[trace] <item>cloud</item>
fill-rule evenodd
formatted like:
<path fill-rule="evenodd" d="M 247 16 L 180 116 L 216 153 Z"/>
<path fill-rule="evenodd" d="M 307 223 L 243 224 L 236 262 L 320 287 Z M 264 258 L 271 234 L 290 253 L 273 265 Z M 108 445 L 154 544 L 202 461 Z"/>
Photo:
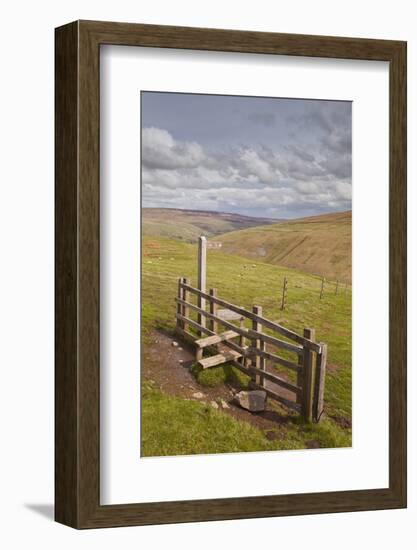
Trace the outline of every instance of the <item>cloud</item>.
<path fill-rule="evenodd" d="M 293 115 L 286 118 L 289 126 L 289 131 L 295 135 L 303 134 L 309 150 L 307 154 L 299 145 L 291 145 L 287 148 L 302 160 L 313 162 L 312 155 L 317 166 L 330 176 L 338 178 L 351 178 L 351 151 L 352 137 L 351 114 L 351 104 L 347 102 L 319 102 L 309 106 L 303 114 L 297 116 Z"/>
<path fill-rule="evenodd" d="M 263 144 L 248 144 L 237 147 L 203 148 L 198 142 L 176 140 L 167 130 L 153 127 L 144 128 L 142 132 L 142 202 L 144 207 L 171 207 L 236 212 L 257 216 L 293 217 L 335 210 L 346 210 L 351 208 L 351 162 L 350 143 L 339 128 L 331 125 L 333 120 L 326 119 L 332 131 L 317 138 L 312 145 L 288 144 L 272 148 Z"/>
<path fill-rule="evenodd" d="M 166 130 L 152 127 L 142 129 L 142 165 L 151 169 L 165 169 L 188 168 L 197 167 L 204 159 L 204 154 L 200 144 L 193 142 L 181 142 L 175 141 L 171 135 Z"/>

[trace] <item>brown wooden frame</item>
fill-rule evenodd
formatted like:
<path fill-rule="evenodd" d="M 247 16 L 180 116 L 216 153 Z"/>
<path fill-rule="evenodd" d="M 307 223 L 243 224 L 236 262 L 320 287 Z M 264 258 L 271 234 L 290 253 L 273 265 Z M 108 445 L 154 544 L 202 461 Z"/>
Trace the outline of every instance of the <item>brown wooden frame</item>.
<path fill-rule="evenodd" d="M 393 41 L 252 32 L 103 22 L 77 21 L 56 29 L 56 373 L 56 461 L 55 474 L 56 486 L 55 519 L 74 528 L 89 528 L 274 516 L 398 508 L 406 507 L 406 42 Z M 101 44 L 110 44 L 315 57 L 389 61 L 390 95 L 390 170 L 389 323 L 389 488 L 318 493 L 117 505 L 100 505 L 99 492 L 99 376 L 99 57 Z"/>

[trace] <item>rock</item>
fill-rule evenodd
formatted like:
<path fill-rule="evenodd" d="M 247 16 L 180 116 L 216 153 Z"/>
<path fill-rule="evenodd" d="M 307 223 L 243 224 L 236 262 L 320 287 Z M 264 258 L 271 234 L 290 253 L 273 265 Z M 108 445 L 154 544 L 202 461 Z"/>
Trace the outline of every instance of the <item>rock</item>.
<path fill-rule="evenodd" d="M 181 365 L 184 361 L 181 359 L 179 359 L 179 361 L 178 361 Z"/>
<path fill-rule="evenodd" d="M 180 345 L 175 341 L 173 341 L 171 345 L 174 347 L 178 347 Z"/>
<path fill-rule="evenodd" d="M 198 399 L 203 399 L 201 398 L 205 397 L 203 393 L 201 392 L 196 392 L 192 394 L 192 397 Z"/>
<path fill-rule="evenodd" d="M 262 390 L 253 390 L 251 391 L 242 391 L 235 395 L 235 399 L 240 406 L 252 412 L 259 412 L 265 410 L 266 402 L 266 392 Z"/>
<path fill-rule="evenodd" d="M 220 399 L 220 403 L 222 408 L 227 409 L 231 408 L 230 407 L 226 401 L 222 399 Z"/>
<path fill-rule="evenodd" d="M 182 347 L 178 347 L 178 351 L 183 351 L 183 348 Z"/>
<path fill-rule="evenodd" d="M 210 403 L 211 407 L 215 408 L 213 409 L 218 409 L 219 407 L 219 406 L 215 401 L 211 401 Z"/>
<path fill-rule="evenodd" d="M 256 264 L 252 264 L 252 268 L 256 268 Z"/>

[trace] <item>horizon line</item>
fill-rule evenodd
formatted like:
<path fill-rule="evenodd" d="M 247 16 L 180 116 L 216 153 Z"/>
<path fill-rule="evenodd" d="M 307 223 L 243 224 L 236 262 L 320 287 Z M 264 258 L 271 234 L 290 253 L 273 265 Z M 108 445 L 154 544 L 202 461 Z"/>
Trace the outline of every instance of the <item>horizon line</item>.
<path fill-rule="evenodd" d="M 206 213 L 217 214 L 221 214 L 236 215 L 248 218 L 258 219 L 279 220 L 283 220 L 287 221 L 290 220 L 306 218 L 334 214 L 340 214 L 352 212 L 352 208 L 345 210 L 336 210 L 327 212 L 323 212 L 318 214 L 309 214 L 300 216 L 288 217 L 287 218 L 283 217 L 263 216 L 256 216 L 234 212 L 211 210 L 198 209 L 184 208 L 166 207 L 160 206 L 141 206 L 142 209 L 169 210 Z"/>

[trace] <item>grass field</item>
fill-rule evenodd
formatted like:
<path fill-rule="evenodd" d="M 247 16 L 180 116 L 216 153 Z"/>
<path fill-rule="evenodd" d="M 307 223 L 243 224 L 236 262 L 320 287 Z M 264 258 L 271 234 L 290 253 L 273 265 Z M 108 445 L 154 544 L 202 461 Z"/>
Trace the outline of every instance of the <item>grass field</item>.
<path fill-rule="evenodd" d="M 154 344 L 153 332 L 157 329 L 172 334 L 175 326 L 175 301 L 178 277 L 185 276 L 196 282 L 196 245 L 177 241 L 171 238 L 144 236 L 142 243 L 142 327 L 143 361 L 147 361 L 147 376 L 142 381 L 142 454 L 143 456 L 307 448 L 313 440 L 320 447 L 351 446 L 351 290 L 342 286 L 336 296 L 334 284 L 327 286 L 322 300 L 319 299 L 321 278 L 292 269 L 229 254 L 223 250 L 208 250 L 207 287 L 217 287 L 220 297 L 248 308 L 262 304 L 264 316 L 298 332 L 305 327 L 315 327 L 317 340 L 328 343 L 328 369 L 325 394 L 326 418 L 318 424 L 304 425 L 295 417 L 277 405 L 277 412 L 289 421 L 276 423 L 274 438 L 270 440 L 265 430 L 201 403 L 175 395 L 169 395 L 154 382 L 151 369 L 158 367 L 154 354 L 150 353 Z M 230 367 L 220 366 L 195 380 L 203 388 L 216 386 L 220 389 L 230 375 Z M 283 277 L 288 279 L 287 307 L 283 312 L 279 309 Z"/>
<path fill-rule="evenodd" d="M 277 424 L 272 441 L 268 440 L 266 433 L 247 422 L 238 421 L 223 412 L 215 410 L 209 405 L 165 395 L 160 391 L 154 389 L 145 383 L 142 393 L 143 404 L 142 415 L 142 456 L 153 456 L 207 454 L 253 451 L 305 449 L 311 441 L 319 442 L 321 447 L 345 447 L 351 445 L 350 433 L 346 433 L 329 420 L 325 420 L 318 424 L 303 424 L 295 417 L 285 424 Z"/>
<path fill-rule="evenodd" d="M 216 241 L 222 242 L 223 251 L 251 258 L 250 259 L 298 269 L 304 272 L 324 276 L 334 280 L 338 279 L 344 282 L 351 282 L 351 212 L 335 213 L 283 222 L 276 224 L 256 227 L 227 233 L 216 237 Z"/>

